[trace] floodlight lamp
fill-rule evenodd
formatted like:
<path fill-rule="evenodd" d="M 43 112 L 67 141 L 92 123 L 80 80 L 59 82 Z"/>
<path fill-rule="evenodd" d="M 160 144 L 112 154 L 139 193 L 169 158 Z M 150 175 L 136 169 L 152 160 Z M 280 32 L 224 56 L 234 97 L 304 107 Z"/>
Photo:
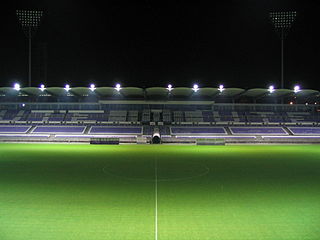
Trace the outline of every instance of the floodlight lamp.
<path fill-rule="evenodd" d="M 90 84 L 90 87 L 89 88 L 92 92 L 95 91 L 96 87 L 95 88 L 95 84 Z"/>
<path fill-rule="evenodd" d="M 196 92 L 200 89 L 199 88 L 198 84 L 194 84 L 192 89 L 195 93 Z"/>
<path fill-rule="evenodd" d="M 220 84 L 218 89 L 221 93 L 222 92 L 226 89 L 224 89 L 224 85 Z"/>
<path fill-rule="evenodd" d="M 167 90 L 170 91 L 174 90 L 173 89 L 173 88 L 171 84 L 168 84 Z"/>
<path fill-rule="evenodd" d="M 40 24 L 41 19 L 43 15 L 43 11 L 39 10 L 16 10 L 16 14 L 23 28 L 35 28 L 39 26 Z"/>
<path fill-rule="evenodd" d="M 292 100 L 289 104 L 292 105 L 293 105 L 293 104 Z"/>
<path fill-rule="evenodd" d="M 271 93 L 273 93 L 275 90 L 274 86 L 272 84 L 270 87 L 269 85 L 268 91 Z"/>
<path fill-rule="evenodd" d="M 67 91 L 67 92 L 71 89 L 69 84 L 66 84 L 64 89 Z"/>
<path fill-rule="evenodd" d="M 21 87 L 20 88 L 20 84 L 16 83 L 14 84 L 14 88 L 16 91 L 20 91 Z"/>
<path fill-rule="evenodd" d="M 297 85 L 295 86 L 294 87 L 294 93 L 298 93 L 300 90 L 301 92 L 300 88 L 301 87 Z"/>
<path fill-rule="evenodd" d="M 114 89 L 118 91 L 122 90 L 121 89 L 121 85 L 119 83 L 117 84 L 116 85 Z"/>
<path fill-rule="evenodd" d="M 25 103 L 21 103 L 23 104 L 20 106 L 25 107 Z"/>
<path fill-rule="evenodd" d="M 271 12 L 270 14 L 270 18 L 274 25 L 276 29 L 289 29 L 291 26 L 297 15 L 297 12 L 293 11 L 288 11 L 290 12 Z"/>
<path fill-rule="evenodd" d="M 46 89 L 44 84 L 41 84 L 39 88 L 42 92 Z"/>

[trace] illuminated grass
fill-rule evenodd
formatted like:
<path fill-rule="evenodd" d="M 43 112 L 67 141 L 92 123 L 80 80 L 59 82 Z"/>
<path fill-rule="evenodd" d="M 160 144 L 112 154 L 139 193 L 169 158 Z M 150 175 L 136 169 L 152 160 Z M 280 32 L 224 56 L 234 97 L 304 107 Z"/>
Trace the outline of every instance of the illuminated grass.
<path fill-rule="evenodd" d="M 320 239 L 320 147 L 316 145 L 312 146 L 166 146 L 133 145 L 113 146 L 24 144 L 0 144 L 0 240 L 51 239 L 56 240 L 145 239 L 154 239 L 154 162 L 158 161 L 158 239 L 182 240 L 199 239 L 239 240 Z"/>

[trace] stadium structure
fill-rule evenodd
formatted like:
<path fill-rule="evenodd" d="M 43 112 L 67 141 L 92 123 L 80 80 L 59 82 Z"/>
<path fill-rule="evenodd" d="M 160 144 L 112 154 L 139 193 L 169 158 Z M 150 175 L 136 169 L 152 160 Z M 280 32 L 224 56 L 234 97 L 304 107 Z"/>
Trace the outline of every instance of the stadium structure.
<path fill-rule="evenodd" d="M 40 88 L 32 87 L 21 88 L 17 83 L 14 87 L 0 87 L 0 142 L 59 142 L 104 143 L 177 143 L 202 144 L 247 143 L 320 143 L 320 109 L 318 105 L 320 94 L 318 90 L 300 89 L 297 85 L 293 90 L 287 89 L 276 89 L 272 86 L 268 88 L 243 89 L 239 88 L 225 88 L 221 85 L 217 88 L 208 87 L 202 88 L 195 84 L 193 88 L 183 87 L 152 87 L 143 89 L 138 87 L 121 87 L 118 83 L 117 87 L 95 87 L 92 83 L 89 87 L 46 87 L 43 84 Z"/>
<path fill-rule="evenodd" d="M 191 87 L 174 86 L 170 84 L 166 87 L 122 87 L 119 83 L 114 87 L 98 87 L 92 84 L 88 87 L 74 87 L 68 84 L 63 87 L 33 87 L 32 82 L 32 48 L 31 41 L 39 25 L 44 12 L 40 10 L 16 10 L 17 17 L 28 39 L 28 87 L 23 87 L 16 83 L 11 87 L 0 87 L 0 184 L 1 240 L 42 239 L 58 240 L 65 239 L 88 240 L 114 239 L 155 240 L 177 240 L 210 239 L 229 240 L 258 239 L 262 240 L 279 239 L 320 239 L 320 160 L 320 90 L 303 89 L 296 85 L 293 89 L 285 89 L 284 68 L 284 41 L 297 14 L 295 11 L 271 12 L 270 18 L 281 41 L 281 82 L 277 87 L 247 89 L 218 86 L 203 87 L 195 84 Z M 228 145 L 224 146 L 200 146 L 196 145 Z M 46 73 L 42 81 L 47 82 Z"/>

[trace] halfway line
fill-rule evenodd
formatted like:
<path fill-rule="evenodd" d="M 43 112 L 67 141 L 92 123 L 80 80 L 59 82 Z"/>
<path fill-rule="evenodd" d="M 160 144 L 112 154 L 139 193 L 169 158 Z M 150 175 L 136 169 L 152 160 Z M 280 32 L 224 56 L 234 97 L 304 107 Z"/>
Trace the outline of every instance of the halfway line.
<path fill-rule="evenodd" d="M 157 164 L 157 159 L 155 159 L 155 240 L 158 240 L 158 202 L 157 198 L 158 194 L 158 181 Z"/>

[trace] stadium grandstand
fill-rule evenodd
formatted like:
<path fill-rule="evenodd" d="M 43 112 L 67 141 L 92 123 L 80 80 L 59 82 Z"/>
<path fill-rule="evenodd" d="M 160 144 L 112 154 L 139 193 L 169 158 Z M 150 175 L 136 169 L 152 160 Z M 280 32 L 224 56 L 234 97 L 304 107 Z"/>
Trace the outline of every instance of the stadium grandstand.
<path fill-rule="evenodd" d="M 64 87 L 31 87 L 21 88 L 17 83 L 14 87 L 0 87 L 0 141 L 68 142 L 89 142 L 93 138 L 119 138 L 119 143 L 196 143 L 196 139 L 222 139 L 227 143 L 320 143 L 320 109 L 318 105 L 320 93 L 316 90 L 304 89 L 297 87 L 293 90 L 288 89 L 260 88 L 246 90 L 239 88 L 225 88 L 221 85 L 217 88 L 199 88 L 196 84 L 193 88 L 181 87 L 172 88 L 171 84 L 168 88 L 156 87 L 147 88 L 129 87 L 121 88 L 119 84 L 115 87 L 78 87 L 72 88 L 68 85 Z"/>
<path fill-rule="evenodd" d="M 317 67 L 319 48 L 317 38 L 319 2 L 313 1 L 162 1 L 5 1 L 2 5 L 2 49 L 0 60 L 0 240 L 250 240 L 320 240 L 320 90 Z"/>

